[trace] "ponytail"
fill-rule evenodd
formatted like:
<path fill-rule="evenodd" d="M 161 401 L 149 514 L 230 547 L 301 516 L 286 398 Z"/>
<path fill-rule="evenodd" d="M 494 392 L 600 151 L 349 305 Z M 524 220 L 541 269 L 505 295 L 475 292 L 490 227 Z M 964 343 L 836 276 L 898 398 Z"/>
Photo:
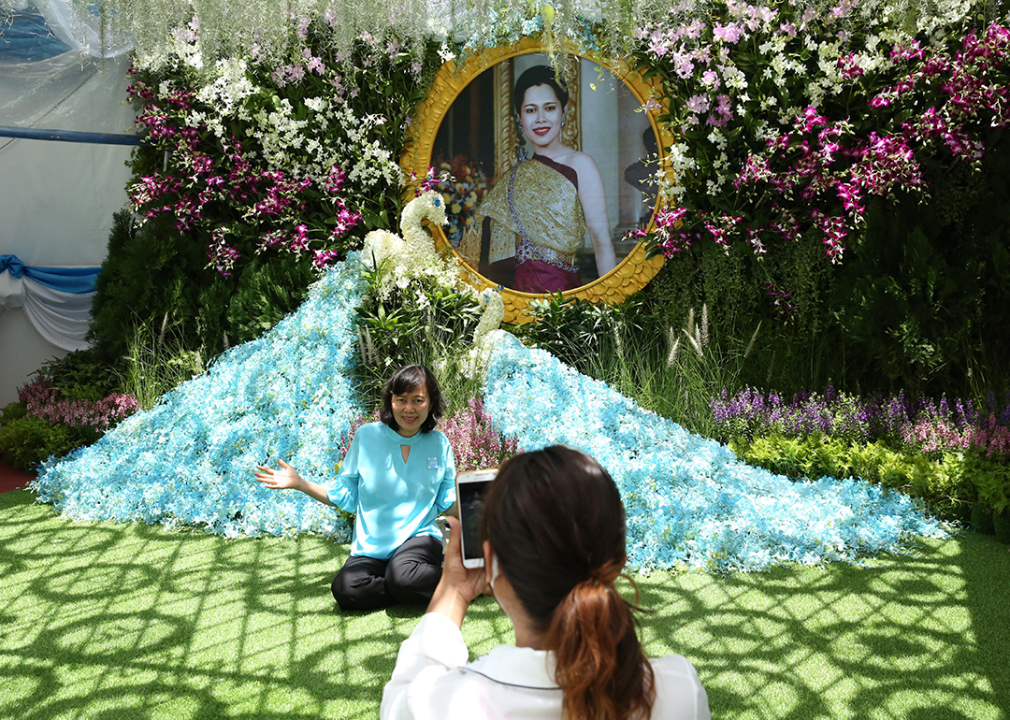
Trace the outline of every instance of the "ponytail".
<path fill-rule="evenodd" d="M 482 525 L 483 533 L 494 549 L 502 570 L 528 616 L 544 636 L 545 647 L 555 655 L 555 679 L 563 692 L 563 716 L 568 720 L 648 720 L 655 700 L 653 671 L 638 642 L 632 606 L 620 596 L 614 585 L 626 562 L 626 523 L 620 494 L 612 478 L 595 460 L 575 450 L 555 445 L 538 451 L 520 454 L 504 462 L 486 497 Z"/>
<path fill-rule="evenodd" d="M 563 717 L 573 720 L 628 720 L 649 718 L 655 696 L 652 666 L 644 656 L 637 636 L 631 605 L 620 596 L 614 584 L 624 563 L 610 562 L 594 571 L 590 578 L 576 585 L 556 608 L 546 635 L 546 648 L 554 653 L 556 659 L 555 678 L 563 692 Z"/>

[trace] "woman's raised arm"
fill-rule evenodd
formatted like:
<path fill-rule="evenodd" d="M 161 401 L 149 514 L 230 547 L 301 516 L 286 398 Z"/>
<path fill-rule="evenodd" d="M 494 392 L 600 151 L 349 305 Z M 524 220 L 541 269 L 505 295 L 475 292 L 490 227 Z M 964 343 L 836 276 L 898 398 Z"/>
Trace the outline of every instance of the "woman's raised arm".
<path fill-rule="evenodd" d="M 599 277 L 603 277 L 616 266 L 616 256 L 611 238 L 606 195 L 601 175 L 593 158 L 585 153 L 577 153 L 570 163 L 579 176 L 578 193 L 590 238 L 594 250 Z"/>

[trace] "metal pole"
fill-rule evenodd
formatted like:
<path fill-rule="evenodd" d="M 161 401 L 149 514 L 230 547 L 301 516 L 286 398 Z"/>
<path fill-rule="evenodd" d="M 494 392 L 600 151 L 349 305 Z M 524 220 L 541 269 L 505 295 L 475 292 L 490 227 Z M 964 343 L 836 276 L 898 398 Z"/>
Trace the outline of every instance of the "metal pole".
<path fill-rule="evenodd" d="M 25 128 L 0 125 L 0 137 L 6 137 L 39 140 L 71 142 L 94 144 L 126 145 L 133 146 L 149 144 L 149 140 L 135 135 L 87 132 L 48 129 Z"/>

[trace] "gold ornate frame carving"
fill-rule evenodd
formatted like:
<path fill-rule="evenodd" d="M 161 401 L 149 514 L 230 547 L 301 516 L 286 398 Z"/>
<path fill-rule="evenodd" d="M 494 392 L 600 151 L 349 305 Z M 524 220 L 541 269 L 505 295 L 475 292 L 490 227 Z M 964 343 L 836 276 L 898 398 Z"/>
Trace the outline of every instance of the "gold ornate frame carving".
<path fill-rule="evenodd" d="M 527 38 L 513 45 L 499 47 L 471 56 L 461 63 L 448 61 L 437 72 L 427 96 L 418 107 L 418 120 L 411 127 L 406 150 L 401 158 L 401 166 L 406 173 L 424 177 L 432 161 L 433 146 L 438 129 L 453 103 L 466 86 L 485 70 L 493 67 L 495 87 L 506 94 L 511 87 L 511 64 L 504 61 L 520 55 L 547 51 L 539 41 Z M 642 288 L 656 275 L 663 263 L 662 255 L 647 259 L 645 244 L 639 243 L 611 272 L 578 288 L 564 293 L 565 298 L 581 298 L 594 302 L 618 303 Z M 673 175 L 670 159 L 665 150 L 673 144 L 672 135 L 658 123 L 657 114 L 649 100 L 659 96 L 661 91 L 658 80 L 646 78 L 623 63 L 607 61 L 569 45 L 565 52 L 597 63 L 623 82 L 643 107 L 659 142 L 659 167 L 668 178 Z M 485 278 L 459 258 L 464 270 L 464 279 L 478 289 L 498 288 L 505 304 L 505 322 L 527 323 L 531 318 L 525 311 L 530 302 L 548 296 L 522 292 L 498 286 Z M 510 110 L 503 110 L 495 116 L 496 154 L 514 151 L 514 126 Z M 455 252 L 441 228 L 431 227 L 437 250 Z M 413 198 L 414 190 L 409 186 L 404 193 L 404 202 Z"/>

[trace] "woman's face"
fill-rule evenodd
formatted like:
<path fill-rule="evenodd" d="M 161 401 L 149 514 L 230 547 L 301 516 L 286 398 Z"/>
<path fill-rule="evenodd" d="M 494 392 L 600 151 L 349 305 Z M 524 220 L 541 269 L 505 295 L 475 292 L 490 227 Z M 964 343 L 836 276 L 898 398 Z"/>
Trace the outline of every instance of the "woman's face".
<path fill-rule="evenodd" d="M 520 120 L 524 134 L 537 149 L 545 149 L 560 145 L 561 124 L 564 110 L 553 88 L 548 84 L 533 86 L 526 90 L 520 110 Z"/>
<path fill-rule="evenodd" d="M 429 415 L 430 401 L 425 384 L 400 394 L 393 394 L 391 401 L 392 412 L 394 420 L 399 428 L 397 432 L 404 437 L 412 437 L 417 433 Z"/>

